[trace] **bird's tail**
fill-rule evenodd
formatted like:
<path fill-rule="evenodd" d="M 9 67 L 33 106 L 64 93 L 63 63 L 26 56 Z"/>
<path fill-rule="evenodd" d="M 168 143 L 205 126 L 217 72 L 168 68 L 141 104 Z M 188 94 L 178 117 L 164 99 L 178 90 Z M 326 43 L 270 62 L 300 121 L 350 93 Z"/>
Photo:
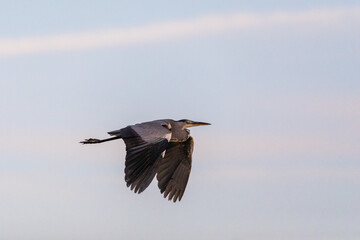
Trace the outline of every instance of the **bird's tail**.
<path fill-rule="evenodd" d="M 119 136 L 121 131 L 121 129 L 117 130 L 116 130 L 108 132 L 109 135 L 114 136 Z"/>

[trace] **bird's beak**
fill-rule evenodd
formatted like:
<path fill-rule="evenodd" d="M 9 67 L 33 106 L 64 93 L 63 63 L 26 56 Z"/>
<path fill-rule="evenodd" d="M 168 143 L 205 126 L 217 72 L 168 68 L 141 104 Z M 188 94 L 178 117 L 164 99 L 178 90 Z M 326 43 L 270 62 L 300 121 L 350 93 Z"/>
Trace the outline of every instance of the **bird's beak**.
<path fill-rule="evenodd" d="M 188 124 L 186 124 L 187 129 L 189 127 L 201 126 L 208 125 L 212 125 L 210 123 L 202 122 L 192 122 Z"/>

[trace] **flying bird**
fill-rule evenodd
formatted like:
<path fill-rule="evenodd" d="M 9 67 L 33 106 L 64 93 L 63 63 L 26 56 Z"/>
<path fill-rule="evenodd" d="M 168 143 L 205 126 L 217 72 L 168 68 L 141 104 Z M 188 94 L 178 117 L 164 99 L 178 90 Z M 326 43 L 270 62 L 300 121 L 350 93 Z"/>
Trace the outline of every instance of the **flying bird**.
<path fill-rule="evenodd" d="M 175 202 L 182 199 L 190 174 L 192 162 L 192 155 L 194 142 L 190 134 L 190 130 L 186 128 L 205 125 L 210 125 L 209 123 L 192 121 L 187 119 L 178 120 L 162 119 L 128 126 L 118 130 L 107 132 L 113 137 L 101 140 L 92 138 L 82 141 L 83 144 L 94 144 L 101 143 L 117 139 L 123 139 L 126 146 L 125 169 L 125 179 L 127 186 L 136 193 L 141 193 L 148 187 L 156 175 L 158 182 L 158 186 L 164 197 Z"/>

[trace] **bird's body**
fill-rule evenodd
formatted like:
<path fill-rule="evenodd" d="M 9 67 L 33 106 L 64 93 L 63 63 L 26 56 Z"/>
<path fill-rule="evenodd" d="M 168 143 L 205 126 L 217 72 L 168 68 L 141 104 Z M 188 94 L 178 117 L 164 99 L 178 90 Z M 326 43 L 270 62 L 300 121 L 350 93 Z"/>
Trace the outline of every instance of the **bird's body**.
<path fill-rule="evenodd" d="M 189 176 L 191 168 L 193 145 L 193 139 L 190 135 L 189 127 L 204 125 L 209 125 L 208 123 L 196 122 L 184 119 L 177 121 L 169 119 L 162 119 L 128 126 L 118 130 L 107 132 L 114 137 L 102 140 L 90 138 L 80 143 L 86 144 L 99 143 L 122 138 L 126 144 L 125 179 L 128 187 L 136 193 L 140 193 L 146 189 L 157 173 L 158 186 L 165 197 L 175 202 L 181 199 L 185 190 Z"/>

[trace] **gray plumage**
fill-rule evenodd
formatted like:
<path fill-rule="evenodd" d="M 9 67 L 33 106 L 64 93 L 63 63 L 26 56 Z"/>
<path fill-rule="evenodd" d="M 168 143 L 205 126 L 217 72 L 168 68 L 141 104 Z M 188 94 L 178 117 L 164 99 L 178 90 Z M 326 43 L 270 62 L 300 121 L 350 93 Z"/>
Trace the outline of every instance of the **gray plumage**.
<path fill-rule="evenodd" d="M 113 137 L 101 140 L 90 138 L 80 143 L 89 144 L 100 143 L 117 139 L 122 138 L 126 144 L 125 171 L 125 179 L 127 186 L 136 193 L 140 193 L 146 189 L 152 181 L 157 173 L 158 186 L 164 197 L 174 201 L 181 200 L 185 190 L 189 177 L 191 169 L 193 147 L 194 143 L 189 130 L 186 128 L 197 126 L 206 125 L 210 125 L 209 123 L 197 122 L 185 119 L 177 121 L 169 119 L 162 119 L 128 126 L 118 130 L 107 132 Z"/>

